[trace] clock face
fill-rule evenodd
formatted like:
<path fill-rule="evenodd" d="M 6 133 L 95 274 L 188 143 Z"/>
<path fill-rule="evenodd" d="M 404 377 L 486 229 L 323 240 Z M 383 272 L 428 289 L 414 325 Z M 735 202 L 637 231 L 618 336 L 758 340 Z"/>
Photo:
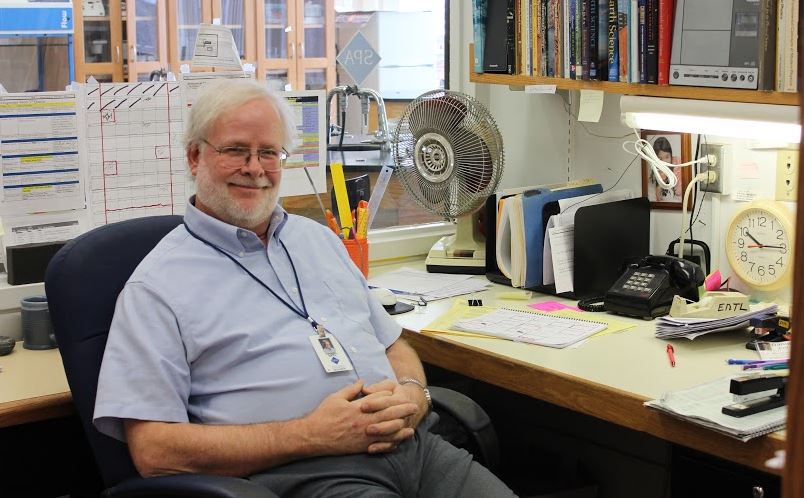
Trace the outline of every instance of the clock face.
<path fill-rule="evenodd" d="M 727 253 L 730 265 L 737 275 L 747 284 L 763 290 L 771 290 L 783 286 L 788 280 L 792 270 L 792 244 L 793 236 L 791 226 L 783 214 L 761 207 L 749 207 L 736 213 L 731 223 L 727 241 Z"/>

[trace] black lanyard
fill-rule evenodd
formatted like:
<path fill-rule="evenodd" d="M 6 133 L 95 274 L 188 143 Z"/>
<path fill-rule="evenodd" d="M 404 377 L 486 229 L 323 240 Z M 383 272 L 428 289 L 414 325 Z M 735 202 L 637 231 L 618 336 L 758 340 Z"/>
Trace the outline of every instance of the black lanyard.
<path fill-rule="evenodd" d="M 311 317 L 307 311 L 302 291 L 294 264 L 287 249 L 282 241 L 277 238 L 277 240 L 283 249 L 290 263 L 301 301 L 302 309 L 300 310 L 294 305 L 280 297 L 274 290 L 269 287 L 241 263 L 231 255 L 195 233 L 184 223 L 185 228 L 190 235 L 227 257 L 249 275 L 253 279 L 272 294 L 277 299 L 296 314 L 309 322 L 313 327 L 318 335 L 323 337 L 325 332 L 324 327 L 318 323 Z"/>

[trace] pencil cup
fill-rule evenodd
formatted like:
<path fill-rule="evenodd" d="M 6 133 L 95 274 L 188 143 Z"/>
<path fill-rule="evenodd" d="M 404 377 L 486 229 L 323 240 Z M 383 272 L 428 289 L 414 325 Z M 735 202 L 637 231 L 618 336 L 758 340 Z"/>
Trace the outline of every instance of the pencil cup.
<path fill-rule="evenodd" d="M 57 347 L 49 312 L 47 298 L 44 296 L 30 296 L 21 300 L 21 320 L 23 335 L 23 348 L 28 349 L 38 350 L 51 349 Z"/>
<path fill-rule="evenodd" d="M 344 239 L 343 242 L 351 259 L 361 272 L 363 273 L 364 277 L 368 278 L 369 263 L 369 256 L 368 239 Z"/>

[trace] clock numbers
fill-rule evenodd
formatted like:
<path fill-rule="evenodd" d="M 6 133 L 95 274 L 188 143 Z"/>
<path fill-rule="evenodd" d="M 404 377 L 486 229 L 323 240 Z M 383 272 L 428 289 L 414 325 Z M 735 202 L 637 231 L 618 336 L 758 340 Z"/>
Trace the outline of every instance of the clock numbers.
<path fill-rule="evenodd" d="M 777 212 L 776 208 L 766 209 L 762 207 L 748 206 L 734 215 L 729 231 L 727 253 L 731 265 L 736 274 L 748 284 L 760 288 L 778 288 L 781 284 L 781 278 L 789 274 L 791 251 L 791 228 L 784 217 L 784 213 Z"/>

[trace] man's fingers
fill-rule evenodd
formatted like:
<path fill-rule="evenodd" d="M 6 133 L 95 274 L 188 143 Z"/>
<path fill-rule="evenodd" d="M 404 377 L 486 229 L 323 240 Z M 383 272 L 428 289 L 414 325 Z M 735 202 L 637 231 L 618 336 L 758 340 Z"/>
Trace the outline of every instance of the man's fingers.
<path fill-rule="evenodd" d="M 405 428 L 392 435 L 384 438 L 380 441 L 376 441 L 369 445 L 367 449 L 368 453 L 381 453 L 394 450 L 400 443 L 412 437 L 414 433 L 414 430 L 410 428 Z"/>
<path fill-rule="evenodd" d="M 402 403 L 393 405 L 381 410 L 374 412 L 373 417 L 373 422 L 378 423 L 390 420 L 399 419 L 404 419 L 418 412 L 419 408 L 415 403 Z"/>
<path fill-rule="evenodd" d="M 384 380 L 374 384 L 364 386 L 363 389 L 364 394 L 371 394 L 369 393 L 385 390 L 393 391 L 397 383 L 388 379 Z"/>
<path fill-rule="evenodd" d="M 354 383 L 348 385 L 344 387 L 332 394 L 332 396 L 352 401 L 362 390 L 364 385 L 364 380 L 359 380 Z"/>
<path fill-rule="evenodd" d="M 370 413 L 380 411 L 392 406 L 399 404 L 404 401 L 399 397 L 395 396 L 394 397 L 390 391 L 379 391 L 363 397 L 360 401 L 360 406 L 363 413 Z"/>
<path fill-rule="evenodd" d="M 391 420 L 369 425 L 366 429 L 366 434 L 369 436 L 387 436 L 392 435 L 405 428 L 406 424 L 405 420 L 398 419 Z"/>

